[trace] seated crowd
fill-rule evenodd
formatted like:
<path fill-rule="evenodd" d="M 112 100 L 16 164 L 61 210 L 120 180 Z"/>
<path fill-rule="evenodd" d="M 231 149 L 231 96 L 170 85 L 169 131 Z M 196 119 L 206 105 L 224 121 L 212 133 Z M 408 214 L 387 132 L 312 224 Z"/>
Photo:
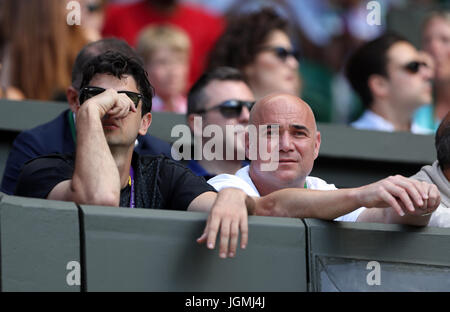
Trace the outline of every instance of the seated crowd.
<path fill-rule="evenodd" d="M 235 256 L 239 237 L 242 249 L 248 244 L 248 215 L 311 218 L 340 221 L 407 224 L 419 226 L 450 226 L 449 209 L 450 203 L 450 115 L 444 92 L 445 73 L 441 73 L 444 61 L 433 38 L 432 27 L 443 33 L 450 25 L 445 15 L 435 14 L 427 20 L 424 30 L 427 52 L 417 50 L 407 39 L 395 34 L 386 34 L 363 44 L 352 53 L 346 65 L 346 76 L 366 107 L 362 116 L 350 125 L 354 128 L 385 131 L 407 131 L 424 134 L 435 130 L 436 162 L 425 167 L 413 177 L 393 176 L 355 188 L 339 189 L 318 177 L 309 176 L 319 153 L 322 139 L 313 110 L 300 96 L 302 82 L 299 72 L 299 58 L 289 37 L 288 22 L 270 9 L 244 14 L 225 25 L 223 20 L 174 1 L 155 1 L 151 6 L 144 1 L 137 4 L 107 8 L 104 34 L 124 37 L 128 42 L 115 38 L 99 39 L 83 45 L 73 60 L 71 80 L 46 93 L 47 99 L 65 98 L 70 108 L 47 123 L 21 133 L 15 139 L 7 161 L 0 191 L 6 194 L 105 206 L 200 211 L 209 213 L 204 231 L 197 241 L 213 249 L 220 232 L 219 254 L 223 258 Z M 206 147 L 213 140 L 211 154 L 221 156 L 187 160 L 187 166 L 174 160 L 174 151 L 169 144 L 146 133 L 152 121 L 152 110 L 184 113 L 193 137 Z M 0 96 L 11 98 L 31 97 L 20 79 L 1 79 Z M 425 126 L 415 115 L 418 109 L 432 103 L 434 77 L 438 82 L 440 96 L 435 108 L 429 116 L 432 126 Z M 8 41 L 4 32 L 0 32 L 0 65 L 6 60 L 12 68 L 17 57 L 11 52 L 21 44 Z M 123 13 L 123 20 L 132 19 L 132 11 L 141 13 L 142 17 L 119 29 L 113 19 Z M 212 27 L 201 35 L 189 21 L 194 17 Z M 10 13 L 19 14 L 19 10 L 8 0 L 3 5 Z M 211 138 L 211 126 L 224 136 Z M 7 18 L 0 16 L 2 25 L 6 25 Z M 176 7 L 179 15 L 169 16 Z M 71 56 L 67 54 L 64 62 L 69 63 Z"/>

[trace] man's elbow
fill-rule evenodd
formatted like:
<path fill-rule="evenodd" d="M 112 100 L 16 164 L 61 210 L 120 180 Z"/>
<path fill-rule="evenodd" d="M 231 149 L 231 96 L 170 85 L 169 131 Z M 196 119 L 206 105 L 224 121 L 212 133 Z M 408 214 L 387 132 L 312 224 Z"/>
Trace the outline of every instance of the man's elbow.
<path fill-rule="evenodd" d="M 78 204 L 89 205 L 102 206 L 106 206 L 119 207 L 120 197 L 115 194 L 111 193 L 104 193 L 102 194 L 94 194 L 90 195 L 78 196 L 74 199 Z"/>
<path fill-rule="evenodd" d="M 72 195 L 73 193 L 73 201 L 79 204 L 87 205 L 106 206 L 111 206 L 115 207 L 119 206 L 120 200 L 120 192 L 116 192 L 111 190 L 100 190 L 86 191 L 88 192 L 74 189 Z"/>

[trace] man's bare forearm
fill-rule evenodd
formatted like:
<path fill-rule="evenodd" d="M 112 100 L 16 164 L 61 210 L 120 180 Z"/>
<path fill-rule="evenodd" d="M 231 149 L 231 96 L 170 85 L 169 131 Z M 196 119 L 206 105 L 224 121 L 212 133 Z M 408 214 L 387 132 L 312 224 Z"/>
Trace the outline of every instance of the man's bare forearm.
<path fill-rule="evenodd" d="M 327 191 L 288 188 L 274 192 L 256 200 L 256 215 L 267 215 L 284 217 L 303 218 L 317 218 L 321 219 L 332 220 L 338 217 L 349 213 L 359 208 L 360 206 L 354 193 L 354 189 L 346 189 Z"/>
<path fill-rule="evenodd" d="M 118 170 L 107 143 L 104 133 L 99 112 L 97 108 L 92 105 L 86 105 L 79 110 L 77 117 L 77 142 L 75 168 L 71 187 L 73 192 L 74 198 L 77 202 L 93 204 L 118 206 L 120 195 L 120 179 Z"/>

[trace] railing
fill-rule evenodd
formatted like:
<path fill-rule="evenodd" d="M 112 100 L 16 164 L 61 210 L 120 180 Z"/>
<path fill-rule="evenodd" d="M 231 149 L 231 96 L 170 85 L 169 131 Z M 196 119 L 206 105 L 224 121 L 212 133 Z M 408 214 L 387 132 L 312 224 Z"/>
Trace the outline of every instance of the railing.
<path fill-rule="evenodd" d="M 234 259 L 220 259 L 217 250 L 212 251 L 194 241 L 202 234 L 207 214 L 201 213 L 143 209 L 134 209 L 76 205 L 68 202 L 51 201 L 0 195 L 0 227 L 1 291 L 235 291 L 239 292 L 284 291 L 406 291 L 410 290 L 431 291 L 450 291 L 450 229 L 424 228 L 380 224 L 328 222 L 311 219 L 297 219 L 249 216 L 249 243 L 245 250 L 239 249 Z"/>

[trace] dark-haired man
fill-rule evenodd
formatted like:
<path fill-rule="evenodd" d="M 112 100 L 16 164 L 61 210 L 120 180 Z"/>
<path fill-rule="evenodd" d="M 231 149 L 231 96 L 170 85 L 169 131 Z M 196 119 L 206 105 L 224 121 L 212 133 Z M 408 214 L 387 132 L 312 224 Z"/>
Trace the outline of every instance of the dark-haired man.
<path fill-rule="evenodd" d="M 413 114 L 417 108 L 431 102 L 431 81 L 433 73 L 426 63 L 422 54 L 408 41 L 402 37 L 394 34 L 386 34 L 361 46 L 349 59 L 346 72 L 348 78 L 353 88 L 359 95 L 366 109 L 362 116 L 350 126 L 360 129 L 384 131 L 406 131 L 418 134 L 426 134 L 431 132 L 412 122 Z"/>
<path fill-rule="evenodd" d="M 138 57 L 135 52 L 125 41 L 113 38 L 108 38 L 87 44 L 79 53 L 74 63 L 72 74 L 72 84 L 66 91 L 66 95 L 70 108 L 62 113 L 57 117 L 49 122 L 31 129 L 22 132 L 15 139 L 7 161 L 1 185 L 0 191 L 9 194 L 13 194 L 15 189 L 18 177 L 23 164 L 29 160 L 39 156 L 55 153 L 66 154 L 72 154 L 75 150 L 76 141 L 75 120 L 79 105 L 78 101 L 80 86 L 82 78 L 82 67 L 90 60 L 94 57 L 106 51 L 119 51 L 125 55 L 135 57 L 138 61 Z M 154 155 L 163 154 L 170 157 L 170 144 L 150 135 L 143 135 L 138 137 L 138 143 L 135 148 L 138 153 Z"/>
<path fill-rule="evenodd" d="M 188 95 L 188 123 L 191 130 L 202 143 L 200 147 L 212 139 L 210 134 L 204 135 L 205 130 L 208 126 L 218 127 L 223 135 L 223 143 L 221 155 L 217 155 L 219 159 L 210 159 L 211 155 L 206 155 L 202 152 L 200 159 L 191 158 L 187 166 L 198 175 L 203 176 L 206 180 L 218 174 L 226 173 L 233 174 L 242 167 L 245 156 L 245 131 L 247 127 L 249 118 L 249 112 L 254 102 L 253 94 L 240 71 L 229 67 L 217 67 L 201 76 L 191 89 Z M 227 148 L 232 148 L 232 153 L 226 154 Z"/>
<path fill-rule="evenodd" d="M 118 52 L 106 52 L 93 59 L 84 67 L 76 126 L 77 136 L 76 156 L 59 154 L 40 157 L 26 163 L 19 178 L 15 195 L 56 200 L 71 201 L 81 204 L 179 210 L 209 211 L 212 206 L 226 206 L 228 211 L 240 220 L 232 225 L 242 231 L 241 247 L 245 247 L 247 240 L 247 225 L 246 194 L 238 190 L 226 190 L 218 194 L 202 177 L 197 176 L 184 166 L 162 155 L 156 156 L 142 156 L 134 151 L 134 144 L 137 136 L 146 132 L 152 120 L 151 109 L 151 102 L 153 91 L 146 74 L 139 62 Z M 231 226 L 223 222 L 223 233 L 228 235 Z M 236 241 L 234 241 L 233 255 L 236 248 Z"/>

